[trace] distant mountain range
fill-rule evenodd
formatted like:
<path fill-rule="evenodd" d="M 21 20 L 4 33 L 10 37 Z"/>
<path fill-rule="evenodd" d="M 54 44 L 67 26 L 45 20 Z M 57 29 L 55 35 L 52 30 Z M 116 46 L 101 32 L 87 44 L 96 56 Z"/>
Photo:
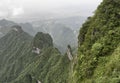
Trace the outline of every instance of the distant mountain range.
<path fill-rule="evenodd" d="M 77 47 L 77 37 L 79 29 L 82 24 L 83 21 L 84 23 L 85 17 L 69 17 L 69 18 L 53 19 L 46 20 L 36 21 L 29 23 L 19 23 L 19 24 L 12 21 L 6 20 L 7 19 L 0 20 L 0 37 L 4 36 L 6 34 L 10 31 L 12 26 L 15 25 L 20 25 L 24 31 L 28 33 L 32 36 L 34 36 L 37 32 L 41 32 L 48 33 L 52 36 L 55 47 L 56 47 L 63 53 L 65 53 L 67 45 L 69 44 L 73 47 Z"/>
<path fill-rule="evenodd" d="M 70 24 L 72 25 L 69 25 L 68 19 L 67 23 L 65 20 L 59 20 L 55 21 L 55 20 L 40 21 L 34 22 L 30 24 L 26 23 L 27 24 L 22 24 L 16 25 L 16 23 L 9 21 L 5 20 L 1 20 L 0 26 L 0 33 L 2 37 L 0 39 L 0 83 L 120 83 L 120 18 L 120 0 L 104 0 L 101 4 L 97 9 L 94 16 L 88 18 L 79 31 L 78 40 L 77 50 L 74 54 L 74 49 L 70 46 L 73 45 L 77 42 L 77 39 L 74 32 L 75 31 L 79 28 L 72 28 L 69 26 L 75 27 L 75 25 L 71 23 Z M 66 44 L 67 48 L 64 55 L 63 55 L 59 52 L 66 48 Z M 26 27 L 26 32 L 24 31 L 21 26 Z M 29 31 L 33 31 L 38 34 L 35 35 Z M 59 47 L 60 51 L 55 47 Z M 27 31 L 31 34 L 30 36 L 27 32 Z M 31 35 L 34 35 L 34 37 L 32 36 Z M 64 24 L 65 21 L 66 23 Z M 31 28 L 33 29 L 28 29 Z"/>
<path fill-rule="evenodd" d="M 32 25 L 29 23 L 23 23 L 25 24 L 21 23 L 19 24 L 12 21 L 6 20 L 7 19 L 4 19 L 0 20 L 0 32 L 2 35 L 3 36 L 8 33 L 11 29 L 11 27 L 15 25 L 19 25 L 22 26 L 23 30 L 28 33 L 32 35 L 35 35 L 35 31 L 33 29 Z"/>
<path fill-rule="evenodd" d="M 78 36 L 78 31 L 82 25 L 85 21 L 87 17 L 75 16 L 71 17 L 61 18 L 55 18 L 57 19 L 53 18 L 55 19 L 50 19 L 35 21 L 31 22 L 32 25 L 33 23 L 33 26 L 37 28 L 38 27 L 44 27 L 46 25 L 47 26 L 51 25 L 55 25 L 60 24 L 65 26 L 73 30 L 76 35 Z"/>

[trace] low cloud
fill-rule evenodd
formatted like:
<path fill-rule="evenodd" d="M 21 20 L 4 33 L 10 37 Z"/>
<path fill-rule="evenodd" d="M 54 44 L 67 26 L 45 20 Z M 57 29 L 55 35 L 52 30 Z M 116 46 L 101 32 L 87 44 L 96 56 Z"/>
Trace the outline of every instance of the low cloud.
<path fill-rule="evenodd" d="M 0 18 L 4 18 L 13 19 L 11 18 L 18 19 L 23 19 L 21 20 L 29 18 L 37 19 L 35 18 L 39 19 L 40 17 L 49 16 L 47 17 L 52 16 L 61 16 L 59 15 L 64 16 L 70 16 L 74 15 L 87 16 L 92 15 L 92 12 L 95 10 L 102 0 L 91 0 L 93 1 L 87 0 L 0 0 Z"/>
<path fill-rule="evenodd" d="M 24 9 L 21 7 L 17 7 L 19 8 L 13 8 L 12 13 L 13 18 L 14 16 L 18 16 L 24 14 Z"/>
<path fill-rule="evenodd" d="M 14 18 L 23 14 L 24 12 L 24 7 L 23 9 L 22 4 L 18 3 L 20 2 L 16 3 L 14 3 L 21 0 L 0 0 L 0 18 Z"/>

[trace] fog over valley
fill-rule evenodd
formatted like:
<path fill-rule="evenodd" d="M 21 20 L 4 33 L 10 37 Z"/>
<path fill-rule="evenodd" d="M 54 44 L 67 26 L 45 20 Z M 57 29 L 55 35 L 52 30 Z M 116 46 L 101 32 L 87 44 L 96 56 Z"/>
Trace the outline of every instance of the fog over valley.
<path fill-rule="evenodd" d="M 61 50 L 61 52 L 65 52 L 67 46 L 69 43 L 72 47 L 76 47 L 77 45 L 77 38 L 79 30 L 82 24 L 83 23 L 84 23 L 87 17 L 93 15 L 96 8 L 99 3 L 100 5 L 101 0 L 94 0 L 93 2 L 89 2 L 88 4 L 88 0 L 80 1 L 68 0 L 70 1 L 58 0 L 33 0 L 1 0 L 0 3 L 0 17 L 1 21 L 0 26 L 1 26 L 0 31 L 0 37 L 4 36 L 5 34 L 9 32 L 11 26 L 12 27 L 14 25 L 18 25 L 22 26 L 23 30 L 28 33 L 32 36 L 36 36 L 34 35 L 38 32 L 41 32 L 48 33 L 52 36 L 55 46 Z M 85 7 L 86 6 L 88 7 Z"/>

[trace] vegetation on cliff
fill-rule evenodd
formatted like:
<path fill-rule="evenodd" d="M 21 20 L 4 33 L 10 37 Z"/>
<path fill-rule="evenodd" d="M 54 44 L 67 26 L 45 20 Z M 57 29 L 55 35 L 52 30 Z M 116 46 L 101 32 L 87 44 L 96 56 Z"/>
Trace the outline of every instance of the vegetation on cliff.
<path fill-rule="evenodd" d="M 79 37 L 78 38 L 79 42 L 78 51 L 78 61 L 76 65 L 77 65 L 74 72 L 75 76 L 76 83 L 115 83 L 119 83 L 120 81 L 120 42 L 120 8 L 120 1 L 118 0 L 104 0 L 95 12 L 95 14 L 93 17 L 89 17 L 88 19 L 83 25 L 80 31 Z"/>

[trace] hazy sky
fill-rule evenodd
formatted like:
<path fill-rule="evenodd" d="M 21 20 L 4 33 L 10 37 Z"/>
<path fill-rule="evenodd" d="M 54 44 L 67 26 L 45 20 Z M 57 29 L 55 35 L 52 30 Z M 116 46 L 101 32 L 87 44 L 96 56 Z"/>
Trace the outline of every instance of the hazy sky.
<path fill-rule="evenodd" d="M 0 18 L 11 18 L 9 19 L 15 18 L 13 19 L 22 18 L 37 18 L 41 16 L 50 16 L 54 15 L 59 16 L 72 16 L 76 15 L 83 16 L 87 16 L 92 15 L 94 11 L 100 3 L 103 0 L 0 0 Z"/>

